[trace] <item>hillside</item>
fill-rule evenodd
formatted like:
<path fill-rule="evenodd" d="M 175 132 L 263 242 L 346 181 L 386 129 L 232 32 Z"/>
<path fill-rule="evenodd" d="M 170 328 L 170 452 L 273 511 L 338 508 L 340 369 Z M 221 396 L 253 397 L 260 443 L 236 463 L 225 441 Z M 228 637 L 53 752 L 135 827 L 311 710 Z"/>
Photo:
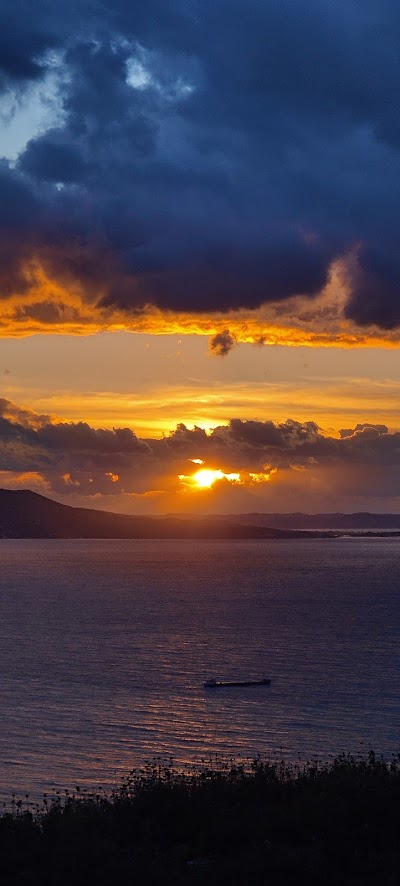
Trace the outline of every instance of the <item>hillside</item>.
<path fill-rule="evenodd" d="M 157 516 L 132 516 L 64 505 L 28 490 L 10 490 L 0 489 L 0 538 L 118 538 L 122 539 L 147 538 L 263 539 L 274 538 L 333 538 L 349 532 L 353 535 L 384 536 L 400 535 L 400 519 L 398 515 L 355 514 L 351 515 L 335 514 L 316 515 L 298 514 L 258 514 L 215 516 L 179 515 Z"/>
<path fill-rule="evenodd" d="M 303 513 L 273 514 L 261 514 L 253 513 L 234 516 L 233 520 L 240 522 L 251 522 L 252 525 L 286 529 L 318 529 L 329 530 L 348 529 L 352 530 L 361 529 L 377 530 L 400 529 L 400 514 L 377 514 L 365 512 L 359 512 L 350 514 L 336 513 L 327 513 L 307 514 Z"/>
<path fill-rule="evenodd" d="M 198 518 L 189 521 L 186 517 L 160 517 L 128 516 L 90 509 L 76 508 L 64 505 L 27 490 L 8 490 L 0 489 L 0 538 L 210 538 L 270 538 L 291 537 L 299 534 L 288 531 L 255 526 L 236 524 L 222 518 L 206 519 Z"/>
<path fill-rule="evenodd" d="M 345 513 L 338 512 L 309 514 L 301 512 L 285 513 L 271 513 L 253 512 L 253 513 L 221 515 L 220 519 L 226 520 L 235 523 L 279 529 L 318 530 L 336 531 L 341 530 L 369 530 L 373 531 L 400 530 L 400 514 L 392 513 L 371 513 L 367 512 Z M 207 519 L 213 520 L 216 516 L 206 515 Z M 183 516 L 178 513 L 173 515 L 177 517 Z M 196 515 L 192 516 L 197 519 Z"/>

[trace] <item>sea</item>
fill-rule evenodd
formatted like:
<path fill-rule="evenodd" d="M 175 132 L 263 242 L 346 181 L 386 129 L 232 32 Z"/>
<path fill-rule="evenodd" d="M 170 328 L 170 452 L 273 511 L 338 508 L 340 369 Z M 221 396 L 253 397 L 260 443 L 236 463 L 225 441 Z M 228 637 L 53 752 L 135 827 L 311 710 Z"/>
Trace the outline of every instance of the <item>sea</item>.
<path fill-rule="evenodd" d="M 393 538 L 254 540 L 0 540 L 0 801 L 68 790 L 113 790 L 131 770 L 159 760 L 184 768 L 211 762 L 260 757 L 301 764 L 310 759 L 328 760 L 341 753 L 365 755 L 371 748 L 388 759 L 400 752 L 400 540 Z M 270 677 L 270 686 L 205 689 L 205 679 L 256 679 Z"/>

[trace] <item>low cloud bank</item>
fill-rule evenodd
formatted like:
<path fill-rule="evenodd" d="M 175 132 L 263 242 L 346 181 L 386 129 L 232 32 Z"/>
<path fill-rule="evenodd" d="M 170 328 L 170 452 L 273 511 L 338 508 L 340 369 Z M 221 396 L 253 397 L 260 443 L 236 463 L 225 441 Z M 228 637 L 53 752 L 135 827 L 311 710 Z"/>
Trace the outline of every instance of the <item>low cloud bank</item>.
<path fill-rule="evenodd" d="M 350 504 L 352 500 L 372 498 L 393 501 L 400 493 L 400 432 L 390 433 L 386 426 L 360 422 L 352 429 L 343 429 L 337 437 L 328 436 L 312 421 L 302 423 L 289 419 L 285 422 L 233 420 L 208 432 L 197 427 L 189 428 L 181 424 L 169 435 L 160 439 L 139 439 L 130 428 L 96 429 L 84 422 L 68 423 L 22 408 L 4 399 L 0 401 L 0 481 L 5 486 L 29 486 L 57 496 L 73 496 L 75 501 L 91 499 L 98 507 L 124 496 L 131 497 L 136 507 L 141 499 L 145 508 L 151 500 L 156 510 L 164 497 L 166 507 L 172 503 L 194 510 L 206 500 L 211 511 L 214 503 L 225 504 L 226 510 L 244 507 L 251 510 L 252 495 L 267 511 L 281 493 L 283 505 L 293 499 L 294 492 L 304 495 L 303 511 L 311 508 L 315 493 L 330 502 L 336 497 Z M 200 460 L 204 469 L 223 473 L 223 479 L 217 479 L 211 490 L 196 491 L 196 483 L 189 490 L 182 480 L 196 473 Z"/>

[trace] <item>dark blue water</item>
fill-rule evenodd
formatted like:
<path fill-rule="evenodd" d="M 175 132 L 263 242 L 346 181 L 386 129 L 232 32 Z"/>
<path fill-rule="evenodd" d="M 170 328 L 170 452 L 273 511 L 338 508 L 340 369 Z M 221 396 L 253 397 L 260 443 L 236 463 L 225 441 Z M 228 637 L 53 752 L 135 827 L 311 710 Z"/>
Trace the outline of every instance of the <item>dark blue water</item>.
<path fill-rule="evenodd" d="M 8 798 L 12 791 L 37 796 L 50 787 L 114 785 L 129 770 L 160 754 L 181 763 L 208 759 L 213 755 L 276 755 L 295 760 L 347 751 L 357 753 L 370 746 L 387 755 L 400 751 L 400 542 L 396 539 L 355 539 L 288 541 L 0 541 L 0 796 Z M 271 676 L 271 687 L 206 691 L 202 686 L 205 678 L 253 678 Z"/>

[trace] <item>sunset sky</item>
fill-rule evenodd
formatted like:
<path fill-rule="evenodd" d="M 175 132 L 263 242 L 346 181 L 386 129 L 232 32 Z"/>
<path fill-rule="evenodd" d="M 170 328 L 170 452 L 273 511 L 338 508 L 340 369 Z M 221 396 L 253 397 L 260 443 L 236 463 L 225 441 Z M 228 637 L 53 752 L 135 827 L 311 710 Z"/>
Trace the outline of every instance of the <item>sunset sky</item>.
<path fill-rule="evenodd" d="M 13 5 L 0 1 L 0 380 L 0 487 L 29 488 L 66 503 L 130 513 L 292 511 L 400 511 L 400 246 L 399 242 L 400 170 L 399 67 L 400 6 L 391 0 L 279 0 L 148 0 L 143 2 L 80 0 L 18 0 Z"/>

